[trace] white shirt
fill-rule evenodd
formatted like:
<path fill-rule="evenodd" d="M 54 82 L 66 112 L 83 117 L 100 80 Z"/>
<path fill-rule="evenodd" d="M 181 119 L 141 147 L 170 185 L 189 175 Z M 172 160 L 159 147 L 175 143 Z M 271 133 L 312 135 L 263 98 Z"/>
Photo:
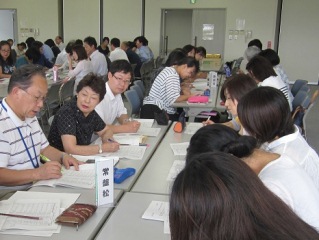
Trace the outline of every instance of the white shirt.
<path fill-rule="evenodd" d="M 76 89 L 78 84 L 83 78 L 85 76 L 89 73 L 93 72 L 93 67 L 91 61 L 85 59 L 78 62 L 78 63 L 74 69 L 69 71 L 68 76 L 68 77 L 73 78 L 71 77 L 76 77 L 75 81 L 74 90 L 74 94 L 76 94 Z"/>
<path fill-rule="evenodd" d="M 106 59 L 104 55 L 97 50 L 95 50 L 90 56 L 91 62 L 93 66 L 93 73 L 100 75 L 104 77 L 106 76 L 108 71 Z"/>
<path fill-rule="evenodd" d="M 107 82 L 106 85 L 106 93 L 103 100 L 96 106 L 95 110 L 107 125 L 111 125 L 114 121 L 122 115 L 127 114 L 127 110 L 124 106 L 123 100 L 122 99 L 121 94 L 114 95 L 111 90 Z"/>
<path fill-rule="evenodd" d="M 319 232 L 319 194 L 318 190 L 308 175 L 299 165 L 286 155 L 283 155 L 276 160 L 271 162 L 265 166 L 259 174 L 259 176 L 263 183 L 275 194 L 279 197 L 302 219 L 307 223 L 316 228 Z"/>
<path fill-rule="evenodd" d="M 129 61 L 127 55 L 125 51 L 118 47 L 119 48 L 116 48 L 112 51 L 111 52 L 109 58 L 111 62 L 115 61 L 116 60 L 125 60 Z"/>
<path fill-rule="evenodd" d="M 40 151 L 49 145 L 45 135 L 42 130 L 40 126 L 36 117 L 30 118 L 26 118 L 24 122 L 19 118 L 7 104 L 6 102 L 6 98 L 4 98 L 0 107 L 0 167 L 15 170 L 34 169 L 31 160 L 32 159 L 35 164 L 37 160 L 40 166 Z M 22 186 L 14 186 L 12 187 L 0 186 L 0 189 L 21 189 Z M 24 145 L 23 140 L 26 144 L 28 148 L 31 158 L 30 158 Z M 17 128 L 18 126 L 20 130 L 22 135 L 22 139 Z M 25 187 L 26 185 L 22 185 Z"/>
<path fill-rule="evenodd" d="M 289 89 L 281 79 L 279 76 L 270 76 L 263 81 L 259 83 L 259 86 L 267 86 L 275 88 L 281 91 L 285 96 L 289 104 L 290 110 L 291 112 L 292 110 L 292 100 L 290 97 L 289 93 Z"/>
<path fill-rule="evenodd" d="M 55 63 L 57 65 L 61 65 L 61 66 L 66 62 L 68 61 L 67 57 L 67 53 L 64 48 L 57 56 Z"/>
<path fill-rule="evenodd" d="M 295 132 L 291 134 L 282 137 L 269 143 L 264 143 L 262 147 L 268 151 L 280 154 L 280 155 L 285 154 L 300 165 L 308 174 L 313 181 L 317 189 L 319 190 L 319 158 L 317 153 L 310 147 L 306 141 L 302 136 L 299 131 L 299 130 L 295 125 Z"/>

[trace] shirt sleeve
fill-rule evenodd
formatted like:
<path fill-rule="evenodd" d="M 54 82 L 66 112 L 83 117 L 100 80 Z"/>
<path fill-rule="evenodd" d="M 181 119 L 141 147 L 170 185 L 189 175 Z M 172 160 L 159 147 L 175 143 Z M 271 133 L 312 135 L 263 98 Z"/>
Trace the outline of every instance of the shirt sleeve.
<path fill-rule="evenodd" d="M 97 111 L 94 111 L 94 121 L 95 119 L 94 123 L 95 129 L 94 127 L 94 132 L 98 132 L 103 130 L 104 129 L 106 125 L 102 118 L 95 112 Z"/>
<path fill-rule="evenodd" d="M 175 102 L 176 100 L 180 95 L 180 91 L 181 91 L 179 78 L 176 76 L 168 76 L 166 80 L 165 88 L 166 98 L 164 99 L 165 103 L 165 105 L 169 106 Z"/>

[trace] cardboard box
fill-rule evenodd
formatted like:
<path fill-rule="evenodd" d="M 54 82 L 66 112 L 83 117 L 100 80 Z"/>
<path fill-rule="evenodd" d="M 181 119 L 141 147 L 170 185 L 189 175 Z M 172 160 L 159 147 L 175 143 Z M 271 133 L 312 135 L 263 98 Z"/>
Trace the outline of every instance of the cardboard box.
<path fill-rule="evenodd" d="M 200 71 L 218 71 L 220 70 L 222 66 L 222 62 L 221 58 L 205 58 L 201 61 L 200 66 Z"/>

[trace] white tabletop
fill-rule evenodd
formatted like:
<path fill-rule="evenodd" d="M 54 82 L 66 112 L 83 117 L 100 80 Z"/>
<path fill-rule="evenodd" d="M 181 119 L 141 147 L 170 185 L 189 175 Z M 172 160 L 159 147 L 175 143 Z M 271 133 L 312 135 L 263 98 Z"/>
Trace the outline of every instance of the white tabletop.
<path fill-rule="evenodd" d="M 126 192 L 120 201 L 120 202 L 110 217 L 106 222 L 96 237 L 97 240 L 129 240 L 142 240 L 146 239 L 153 240 L 170 240 L 170 234 L 164 234 L 164 223 L 159 221 L 145 220 L 141 218 L 143 214 L 149 205 L 153 200 L 169 202 L 168 196 L 148 194 Z"/>
<path fill-rule="evenodd" d="M 132 189 L 132 192 L 138 192 L 160 194 L 169 194 L 172 182 L 166 180 L 169 172 L 174 160 L 184 160 L 186 156 L 174 156 L 173 152 L 170 146 L 170 143 L 176 143 L 189 142 L 192 135 L 183 133 L 175 133 L 173 130 L 174 123 L 173 123 L 166 135 L 147 165 L 139 178 Z"/>
<path fill-rule="evenodd" d="M 146 142 L 149 146 L 147 148 L 145 152 L 142 160 L 140 160 L 120 159 L 119 163 L 115 166 L 118 168 L 126 168 L 130 167 L 135 169 L 136 171 L 134 175 L 125 180 L 120 184 L 114 184 L 114 188 L 116 189 L 120 189 L 126 191 L 130 191 L 133 185 L 136 181 L 140 174 L 158 146 L 162 140 L 168 129 L 169 125 L 167 126 L 159 125 L 155 122 L 152 127 L 161 128 L 161 130 L 158 136 L 156 137 L 147 137 Z"/>
<path fill-rule="evenodd" d="M 86 222 L 79 226 L 78 232 L 75 227 L 69 226 L 62 226 L 61 232 L 57 234 L 53 234 L 51 238 L 45 238 L 28 236 L 14 235 L 0 235 L 0 239 L 15 240 L 22 240 L 20 239 L 28 240 L 28 239 L 32 240 L 47 239 L 54 240 L 69 239 L 82 240 L 93 239 L 95 235 L 96 235 L 107 218 L 114 209 L 114 207 L 99 207 L 96 211 Z M 79 193 L 81 194 L 77 202 L 80 203 L 84 203 L 95 204 L 95 190 L 91 189 L 78 189 L 59 187 L 54 188 L 50 187 L 32 187 L 29 191 L 43 192 L 66 193 Z M 114 190 L 114 203 L 118 202 L 124 191 L 118 190 Z"/>

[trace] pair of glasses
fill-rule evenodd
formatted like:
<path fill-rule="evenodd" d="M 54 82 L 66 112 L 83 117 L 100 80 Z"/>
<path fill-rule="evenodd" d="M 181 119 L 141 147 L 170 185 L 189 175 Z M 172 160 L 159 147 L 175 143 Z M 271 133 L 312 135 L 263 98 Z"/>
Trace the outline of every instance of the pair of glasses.
<path fill-rule="evenodd" d="M 34 99 L 36 103 L 44 102 L 43 103 L 45 102 L 47 98 L 42 96 L 35 96 L 26 91 L 27 90 L 21 89 L 22 90 Z"/>
<path fill-rule="evenodd" d="M 113 75 L 116 80 L 122 82 L 127 85 L 130 84 L 131 80 L 124 80 L 114 75 Z"/>
<path fill-rule="evenodd" d="M 9 53 L 12 51 L 10 50 L 1 50 L 2 52 Z"/>

